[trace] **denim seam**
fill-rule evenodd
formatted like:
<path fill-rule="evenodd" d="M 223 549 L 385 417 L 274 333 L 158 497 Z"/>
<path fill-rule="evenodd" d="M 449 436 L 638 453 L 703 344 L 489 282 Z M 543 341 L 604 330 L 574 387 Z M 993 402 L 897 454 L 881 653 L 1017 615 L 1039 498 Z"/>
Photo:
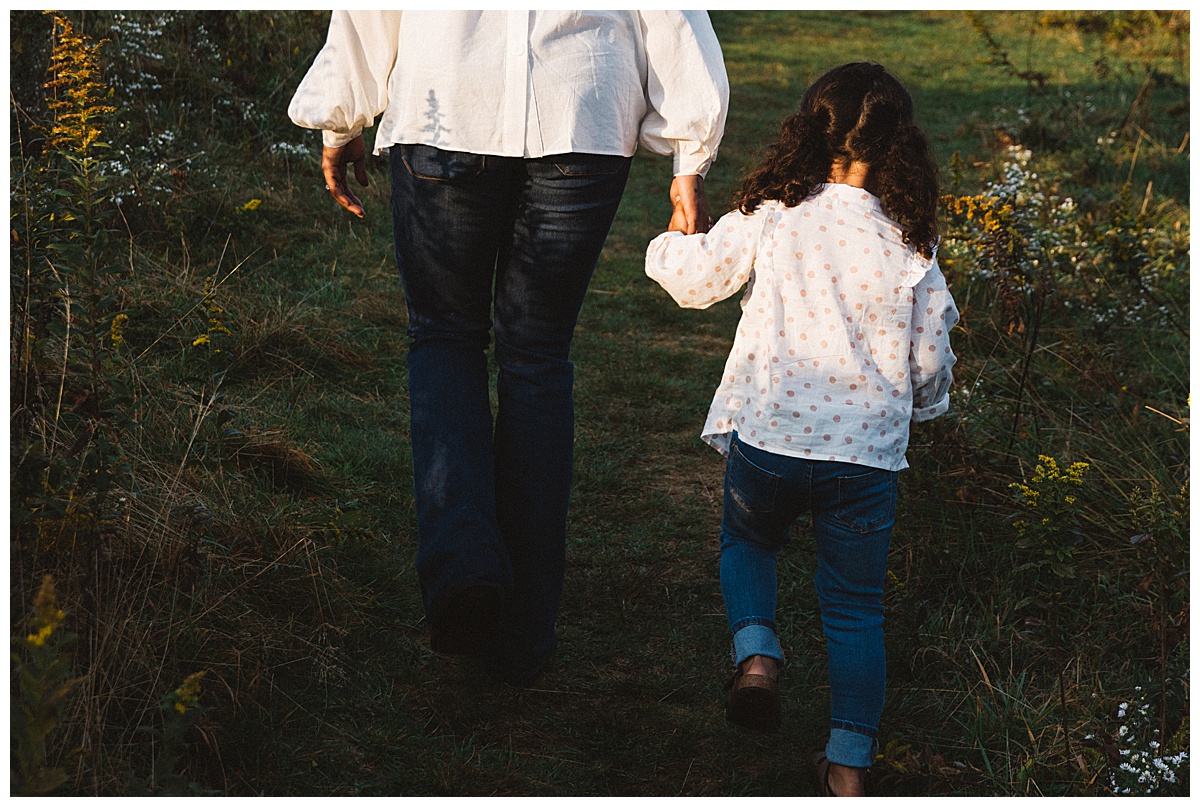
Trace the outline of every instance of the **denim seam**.
<path fill-rule="evenodd" d="M 778 635 L 778 631 L 776 623 L 774 620 L 762 617 L 752 617 L 754 616 L 741 619 L 732 626 L 730 632 L 730 636 L 734 635 L 744 628 L 757 625 L 766 627 L 770 629 Z"/>
<path fill-rule="evenodd" d="M 830 724 L 831 728 L 844 730 L 867 736 L 873 739 L 878 738 L 878 730 L 872 727 L 836 718 L 831 718 Z"/>
<path fill-rule="evenodd" d="M 556 169 L 566 177 L 608 176 L 616 174 L 620 171 L 622 166 L 618 164 L 610 170 L 572 170 L 576 167 L 569 164 L 555 162 L 554 165 Z"/>
<path fill-rule="evenodd" d="M 879 469 L 873 468 L 862 473 L 849 476 L 845 476 L 839 477 L 839 481 L 845 480 L 846 481 L 854 481 L 866 478 L 878 473 L 886 473 L 885 469 Z"/>

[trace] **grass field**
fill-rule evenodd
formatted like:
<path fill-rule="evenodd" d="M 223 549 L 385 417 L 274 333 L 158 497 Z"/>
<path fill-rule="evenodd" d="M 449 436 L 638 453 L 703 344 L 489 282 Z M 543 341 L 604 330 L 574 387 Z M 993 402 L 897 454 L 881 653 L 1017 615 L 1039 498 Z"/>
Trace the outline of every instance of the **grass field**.
<path fill-rule="evenodd" d="M 309 12 L 70 13 L 82 41 L 52 55 L 48 15 L 12 13 L 10 416 L 13 793 L 75 794 L 695 796 L 812 795 L 804 760 L 824 740 L 828 718 L 823 642 L 812 583 L 813 547 L 802 522 L 781 561 L 780 625 L 786 653 L 784 729 L 774 737 L 735 731 L 722 717 L 729 645 L 716 570 L 723 462 L 698 436 L 741 311 L 733 299 L 704 312 L 681 311 L 642 273 L 644 247 L 668 221 L 669 160 L 640 152 L 575 335 L 577 446 L 560 646 L 545 676 L 527 690 L 495 684 L 471 663 L 430 652 L 417 589 L 404 355 L 406 316 L 392 257 L 386 159 L 374 159 L 362 222 L 335 208 L 319 178 L 319 137 L 286 121 L 289 96 L 323 41 L 328 14 Z M 959 359 L 952 413 L 915 431 L 902 489 L 886 599 L 889 682 L 877 772 L 881 792 L 911 795 L 1086 795 L 1188 792 L 1189 698 L 1189 18 L 1187 12 L 712 12 L 731 80 L 730 122 L 707 188 L 716 215 L 810 81 L 836 63 L 880 61 L 909 86 L 942 167 L 946 194 L 941 262 L 964 318 L 953 339 Z M 101 38 L 93 72 L 80 54 Z M 50 62 L 65 85 L 45 92 Z"/>

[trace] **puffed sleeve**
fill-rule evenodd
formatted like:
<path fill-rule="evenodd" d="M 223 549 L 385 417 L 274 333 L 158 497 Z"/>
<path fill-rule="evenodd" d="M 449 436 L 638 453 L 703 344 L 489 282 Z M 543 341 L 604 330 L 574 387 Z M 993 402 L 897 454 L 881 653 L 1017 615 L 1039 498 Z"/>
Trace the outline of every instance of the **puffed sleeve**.
<path fill-rule="evenodd" d="M 747 215 L 735 210 L 722 217 L 709 232 L 690 235 L 672 231 L 659 235 L 648 245 L 645 263 L 646 275 L 661 285 L 682 308 L 704 309 L 731 296 L 750 280 L 764 221 L 771 218 L 761 209 L 754 214 Z"/>
<path fill-rule="evenodd" d="M 728 106 L 729 86 L 721 49 L 706 11 L 639 11 L 645 49 L 648 110 L 642 122 L 639 135 L 640 143 L 653 153 L 674 156 L 674 175 L 693 174 L 705 175 L 714 159 L 724 130 Z"/>
<path fill-rule="evenodd" d="M 919 422 L 930 420 L 949 410 L 949 393 L 953 379 L 952 369 L 957 359 L 950 346 L 949 333 L 959 320 L 959 313 L 943 276 L 936 263 L 913 288 L 913 308 L 909 363 L 913 394 L 912 420 Z"/>
<path fill-rule="evenodd" d="M 401 11 L 336 11 L 332 14 L 326 42 L 296 91 L 289 105 L 288 114 L 293 122 L 302 127 L 323 130 L 323 145 L 340 148 L 368 127 L 388 106 L 388 82 L 396 59 Z"/>

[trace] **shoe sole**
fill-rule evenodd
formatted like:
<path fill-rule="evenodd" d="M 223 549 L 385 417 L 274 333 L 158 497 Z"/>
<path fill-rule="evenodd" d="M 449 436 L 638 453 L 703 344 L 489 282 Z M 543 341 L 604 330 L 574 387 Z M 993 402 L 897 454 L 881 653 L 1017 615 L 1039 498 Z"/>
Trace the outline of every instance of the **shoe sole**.
<path fill-rule="evenodd" d="M 470 587 L 459 593 L 430 630 L 430 644 L 434 652 L 452 655 L 478 655 L 487 651 L 496 633 L 500 608 L 502 604 L 500 594 L 493 589 L 486 587 Z"/>
<path fill-rule="evenodd" d="M 781 707 L 778 694 L 759 687 L 745 687 L 730 694 L 726 714 L 728 721 L 741 727 L 764 732 L 778 732 L 781 722 Z"/>

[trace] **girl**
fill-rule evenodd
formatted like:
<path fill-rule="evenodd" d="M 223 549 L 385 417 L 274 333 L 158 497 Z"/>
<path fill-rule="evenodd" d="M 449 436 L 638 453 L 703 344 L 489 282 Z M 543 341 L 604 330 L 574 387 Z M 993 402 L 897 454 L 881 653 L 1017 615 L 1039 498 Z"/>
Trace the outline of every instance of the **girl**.
<path fill-rule="evenodd" d="M 854 63 L 832 69 L 811 85 L 763 162 L 746 177 L 732 210 L 706 234 L 663 233 L 648 246 L 645 271 L 683 307 L 704 309 L 746 287 L 736 337 L 704 428 L 703 439 L 727 456 L 721 543 L 721 585 L 732 637 L 734 674 L 728 686 L 727 719 L 742 726 L 773 732 L 781 719 L 778 673 L 784 659 L 775 624 L 776 559 L 801 511 L 810 511 L 817 550 L 816 586 L 827 645 L 831 698 L 831 732 L 824 750 L 812 758 L 823 795 L 860 795 L 874 757 L 885 684 L 882 593 L 895 510 L 897 472 L 905 467 L 910 421 L 925 421 L 947 411 L 954 359 L 947 336 L 959 315 L 935 260 L 937 171 L 924 136 L 914 123 L 911 98 L 901 85 L 878 64 Z"/>

